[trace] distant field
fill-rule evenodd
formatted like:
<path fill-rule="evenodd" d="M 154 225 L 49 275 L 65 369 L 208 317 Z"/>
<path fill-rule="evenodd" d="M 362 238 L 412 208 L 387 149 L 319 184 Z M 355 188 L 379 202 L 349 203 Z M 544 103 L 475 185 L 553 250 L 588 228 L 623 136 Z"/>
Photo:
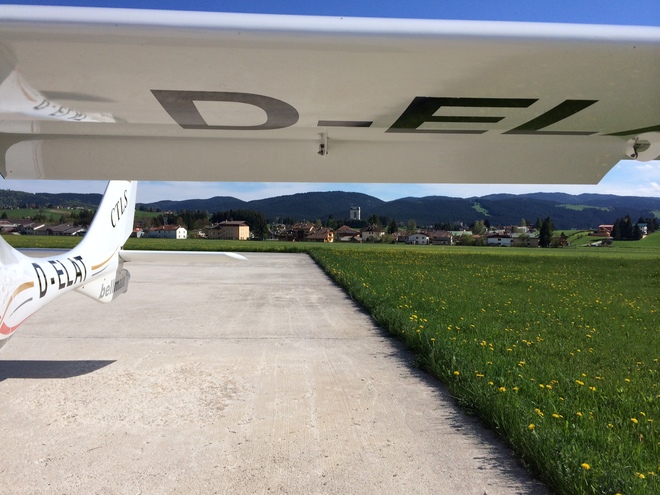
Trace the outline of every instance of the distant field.
<path fill-rule="evenodd" d="M 474 203 L 472 206 L 472 208 L 476 210 L 476 211 L 485 215 L 485 216 L 489 216 L 488 212 L 482 205 L 478 203 Z"/>
<path fill-rule="evenodd" d="M 603 211 L 610 211 L 611 209 L 612 208 L 586 205 L 570 204 L 560 204 L 556 206 L 558 207 L 565 208 L 570 210 L 581 211 L 585 210 L 586 209 L 595 209 Z"/>
<path fill-rule="evenodd" d="M 4 209 L 0 210 L 0 215 L 6 212 L 8 219 L 26 219 L 35 217 L 37 214 L 41 213 L 47 216 L 53 216 L 53 218 L 58 218 L 63 215 L 66 217 L 70 216 L 73 210 L 69 209 L 58 209 L 54 208 L 52 209 L 45 208 L 41 209 Z"/>
<path fill-rule="evenodd" d="M 33 218 L 40 213 L 42 213 L 55 219 L 59 219 L 63 214 L 66 218 L 70 216 L 72 212 L 77 211 L 72 209 L 59 209 L 55 208 L 51 209 L 45 208 L 40 209 L 0 209 L 0 215 L 6 212 L 8 219 L 24 219 Z M 153 217 L 159 215 L 159 213 L 147 212 L 136 210 L 135 215 L 136 219 L 139 219 L 147 217 Z"/>
<path fill-rule="evenodd" d="M 660 250 L 660 231 L 658 231 L 645 237 L 644 239 L 637 241 L 615 241 L 614 246 L 619 249 L 634 250 L 650 250 L 648 251 Z"/>
<path fill-rule="evenodd" d="M 309 252 L 328 274 L 375 317 L 377 323 L 404 341 L 418 354 L 418 364 L 441 379 L 465 408 L 475 414 L 506 438 L 524 462 L 559 494 L 660 494 L 660 262 L 660 232 L 640 241 L 616 242 L 613 248 L 545 249 L 296 243 L 236 241 L 129 239 L 127 249 Z M 81 238 L 25 236 L 4 236 L 16 247 L 73 247 Z"/>

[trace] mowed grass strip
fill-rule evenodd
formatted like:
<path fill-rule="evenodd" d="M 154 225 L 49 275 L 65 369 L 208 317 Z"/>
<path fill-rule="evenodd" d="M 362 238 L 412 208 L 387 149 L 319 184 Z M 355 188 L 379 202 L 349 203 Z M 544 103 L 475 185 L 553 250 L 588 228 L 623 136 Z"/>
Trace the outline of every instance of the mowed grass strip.
<path fill-rule="evenodd" d="M 560 494 L 639 494 L 660 493 L 660 267 L 657 256 L 584 256 L 577 252 L 553 250 L 550 256 L 538 251 L 512 250 L 480 251 L 407 248 L 394 250 L 363 247 L 359 249 L 312 249 L 310 253 L 330 276 L 367 309 L 382 326 L 408 343 L 418 354 L 420 365 L 440 378 L 460 402 L 506 438 L 529 467 Z"/>

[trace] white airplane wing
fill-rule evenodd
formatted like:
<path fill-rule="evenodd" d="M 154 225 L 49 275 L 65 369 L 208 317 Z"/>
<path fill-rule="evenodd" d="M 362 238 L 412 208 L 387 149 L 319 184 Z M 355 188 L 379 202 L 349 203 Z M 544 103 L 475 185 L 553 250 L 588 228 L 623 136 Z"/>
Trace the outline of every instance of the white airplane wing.
<path fill-rule="evenodd" d="M 0 12 L 0 173 L 7 178 L 338 182 L 551 183 L 597 183 L 621 158 L 654 159 L 660 154 L 660 28 L 648 27 L 305 17 L 51 7 L 3 6 Z"/>

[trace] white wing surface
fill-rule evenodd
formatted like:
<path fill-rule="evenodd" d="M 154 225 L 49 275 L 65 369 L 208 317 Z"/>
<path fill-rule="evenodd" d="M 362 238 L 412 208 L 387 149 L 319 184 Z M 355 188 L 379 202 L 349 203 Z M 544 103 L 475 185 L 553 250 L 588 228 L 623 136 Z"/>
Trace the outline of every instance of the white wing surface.
<path fill-rule="evenodd" d="M 655 159 L 660 153 L 660 29 L 652 27 L 600 26 L 417 20 L 331 18 L 71 8 L 4 6 L 0 13 L 0 173 L 8 178 L 326 182 L 597 183 L 621 158 Z"/>

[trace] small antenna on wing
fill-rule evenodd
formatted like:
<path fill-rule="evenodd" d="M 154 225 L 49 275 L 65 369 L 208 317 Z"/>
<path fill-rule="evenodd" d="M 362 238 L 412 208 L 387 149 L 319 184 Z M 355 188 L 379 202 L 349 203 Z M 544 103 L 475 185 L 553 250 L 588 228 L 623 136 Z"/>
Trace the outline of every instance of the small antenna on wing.
<path fill-rule="evenodd" d="M 656 159 L 660 154 L 660 132 L 649 132 L 647 133 L 643 133 L 627 141 L 626 152 L 627 155 L 632 158 L 639 161 L 648 161 Z"/>
<path fill-rule="evenodd" d="M 321 142 L 319 146 L 318 154 L 323 157 L 325 157 L 328 153 L 328 137 L 327 132 L 322 132 L 324 133 L 319 133 L 320 139 L 321 137 Z"/>

